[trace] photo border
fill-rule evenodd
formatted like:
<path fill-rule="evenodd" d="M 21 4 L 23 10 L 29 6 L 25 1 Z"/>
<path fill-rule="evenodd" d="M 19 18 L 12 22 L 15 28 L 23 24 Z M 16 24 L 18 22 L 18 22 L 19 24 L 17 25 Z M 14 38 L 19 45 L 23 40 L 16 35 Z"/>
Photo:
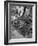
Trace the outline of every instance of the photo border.
<path fill-rule="evenodd" d="M 4 43 L 5 45 L 12 44 L 26 44 L 37 43 L 37 2 L 34 2 L 30 1 L 32 2 L 28 1 L 4 1 Z M 35 16 L 36 14 L 35 19 L 35 41 L 29 42 L 22 42 L 12 43 L 8 43 L 8 4 L 9 2 L 18 3 L 31 3 L 36 4 L 36 5 L 35 12 L 36 10 Z M 5 23 L 6 25 L 6 30 L 5 27 Z M 5 22 L 6 20 L 6 24 Z M 5 19 L 5 17 L 6 17 L 6 18 Z"/>

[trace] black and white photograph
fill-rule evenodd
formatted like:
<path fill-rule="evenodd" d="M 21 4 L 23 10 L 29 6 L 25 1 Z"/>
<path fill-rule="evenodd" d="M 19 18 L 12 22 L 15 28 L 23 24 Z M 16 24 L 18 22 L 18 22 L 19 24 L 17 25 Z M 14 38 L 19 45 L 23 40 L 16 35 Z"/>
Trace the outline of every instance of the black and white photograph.
<path fill-rule="evenodd" d="M 36 43 L 37 41 L 37 2 L 31 2 L 17 1 L 5 1 L 4 4 L 5 6 L 4 7 L 5 11 L 4 9 L 5 16 L 4 14 L 5 18 L 5 35 L 4 33 L 5 37 L 4 35 L 5 40 L 4 38 L 5 42 L 4 40 L 5 44 L 7 43 L 12 44 L 10 43 L 14 44 L 15 42 L 15 44 L 22 43 Z"/>

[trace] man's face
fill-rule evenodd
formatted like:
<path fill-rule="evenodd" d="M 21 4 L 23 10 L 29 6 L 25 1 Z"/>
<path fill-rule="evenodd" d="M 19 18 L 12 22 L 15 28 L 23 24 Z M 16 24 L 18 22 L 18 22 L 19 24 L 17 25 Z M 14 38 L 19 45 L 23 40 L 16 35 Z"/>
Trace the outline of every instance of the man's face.
<path fill-rule="evenodd" d="M 16 6 L 16 8 L 18 11 L 18 17 L 22 16 L 24 8 L 23 6 L 18 7 L 20 6 Z"/>

